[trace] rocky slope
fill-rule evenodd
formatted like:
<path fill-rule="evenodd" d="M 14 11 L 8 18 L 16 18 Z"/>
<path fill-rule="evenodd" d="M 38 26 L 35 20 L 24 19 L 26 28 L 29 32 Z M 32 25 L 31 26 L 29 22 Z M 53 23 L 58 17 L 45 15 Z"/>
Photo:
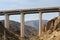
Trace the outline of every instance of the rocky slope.
<path fill-rule="evenodd" d="M 3 34 L 4 30 L 4 27 L 2 23 L 0 21 L 0 40 L 1 40 L 4 33 Z M 1 28 L 1 26 L 2 26 L 2 27 Z"/>
<path fill-rule="evenodd" d="M 1 31 L 0 31 L 0 38 L 1 40 L 3 39 L 4 35 L 3 35 L 4 29 L 5 29 L 5 32 L 6 32 L 6 40 L 19 40 L 20 38 L 19 38 L 20 36 L 19 35 L 20 35 L 20 30 L 19 30 L 20 23 L 14 21 L 10 21 L 10 29 L 7 28 L 4 28 L 4 21 L 1 20 L 0 22 L 0 28 L 2 28 L 0 29 Z M 33 36 L 36 35 L 37 30 L 34 27 L 28 26 L 25 25 L 25 37 L 27 39 Z M 1 38 L 2 38 L 2 39 Z"/>
<path fill-rule="evenodd" d="M 43 32 L 41 36 L 39 37 L 40 36 L 35 36 L 30 39 L 31 40 L 60 40 L 60 16 L 57 17 L 49 21 L 43 28 Z"/>

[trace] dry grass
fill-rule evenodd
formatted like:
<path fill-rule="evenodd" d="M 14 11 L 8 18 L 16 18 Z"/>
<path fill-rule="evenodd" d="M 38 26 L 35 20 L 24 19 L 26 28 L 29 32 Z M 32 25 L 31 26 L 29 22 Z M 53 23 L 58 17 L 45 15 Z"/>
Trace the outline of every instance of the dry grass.
<path fill-rule="evenodd" d="M 36 36 L 35 36 L 29 39 L 32 40 L 60 40 L 60 16 L 58 17 L 57 17 L 49 21 L 44 27 L 47 27 L 46 31 L 47 30 L 46 32 L 45 30 L 45 34 L 44 32 L 40 37 Z"/>

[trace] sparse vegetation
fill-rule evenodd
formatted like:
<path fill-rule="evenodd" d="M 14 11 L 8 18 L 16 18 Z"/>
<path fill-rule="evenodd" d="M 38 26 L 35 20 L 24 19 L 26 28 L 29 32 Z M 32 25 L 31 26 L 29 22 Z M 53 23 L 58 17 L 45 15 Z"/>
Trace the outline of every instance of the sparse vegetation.
<path fill-rule="evenodd" d="M 43 33 L 40 37 L 36 36 L 33 37 L 29 40 L 60 40 L 60 17 L 59 19 L 60 15 L 59 17 L 57 17 L 49 21 L 44 27 L 46 26 L 47 28 L 45 32 L 45 33 Z M 42 31 L 44 32 L 44 30 Z"/>
<path fill-rule="evenodd" d="M 4 29 L 5 29 L 6 33 L 6 40 L 20 40 L 21 39 L 20 34 L 20 30 L 19 29 L 20 23 L 14 21 L 10 21 L 10 29 L 5 28 L 4 27 L 4 21 L 0 21 L 1 22 L 0 25 L 0 29 L 1 27 L 0 31 L 1 29 L 0 34 L 0 39 L 2 40 L 4 35 Z M 27 26 L 25 24 L 25 38 L 24 39 L 28 40 L 29 38 L 37 34 L 34 34 L 38 31 L 33 27 Z"/>
<path fill-rule="evenodd" d="M 60 40 L 60 17 L 59 19 L 60 15 L 59 17 L 57 17 L 51 20 L 45 25 L 43 26 L 46 27 L 47 27 L 46 30 L 43 28 L 43 33 L 40 37 L 38 36 L 37 35 L 37 31 L 34 27 L 26 26 L 25 24 L 25 40 Z M 6 33 L 6 40 L 20 40 L 20 35 L 19 37 L 20 33 L 20 30 L 18 29 L 19 25 L 19 23 L 16 23 L 13 21 L 9 24 L 11 25 L 10 28 L 11 29 L 8 29 L 4 28 L 3 23 L 1 21 L 0 24 L 0 31 L 1 29 L 0 34 L 0 40 L 2 40 L 3 36 L 4 29 L 5 29 Z M 14 22 L 15 24 L 10 24 L 13 23 Z M 12 27 L 13 27 L 13 28 L 12 29 Z M 16 28 L 17 28 L 17 29 L 16 30 Z"/>

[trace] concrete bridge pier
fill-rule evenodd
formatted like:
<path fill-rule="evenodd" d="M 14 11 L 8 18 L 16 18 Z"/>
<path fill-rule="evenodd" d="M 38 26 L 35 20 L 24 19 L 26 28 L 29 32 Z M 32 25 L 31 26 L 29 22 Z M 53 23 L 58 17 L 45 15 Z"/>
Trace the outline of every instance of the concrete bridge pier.
<path fill-rule="evenodd" d="M 58 15 L 60 16 L 60 12 L 59 13 Z M 59 10 L 60 11 L 60 7 Z"/>
<path fill-rule="evenodd" d="M 9 28 L 9 15 L 7 14 L 5 14 L 5 28 Z"/>
<path fill-rule="evenodd" d="M 60 17 L 60 13 L 59 11 L 59 15 Z"/>
<path fill-rule="evenodd" d="M 7 14 L 5 14 L 5 21 L 4 22 L 5 28 L 9 28 L 9 15 Z M 6 40 L 6 31 L 4 29 L 4 40 Z"/>
<path fill-rule="evenodd" d="M 24 32 L 24 13 L 22 11 L 21 16 L 21 23 L 20 30 L 21 28 L 20 33 L 21 31 L 20 35 L 21 33 L 21 38 L 23 38 L 25 33 Z"/>
<path fill-rule="evenodd" d="M 42 12 L 39 12 L 39 37 L 42 33 Z"/>

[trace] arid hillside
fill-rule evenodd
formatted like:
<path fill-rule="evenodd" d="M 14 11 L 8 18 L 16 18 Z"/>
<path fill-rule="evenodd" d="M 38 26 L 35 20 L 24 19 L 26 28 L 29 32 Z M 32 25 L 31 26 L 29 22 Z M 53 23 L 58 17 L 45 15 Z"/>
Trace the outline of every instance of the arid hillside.
<path fill-rule="evenodd" d="M 31 40 L 60 40 L 60 16 L 57 17 L 51 20 L 46 24 L 43 26 L 43 30 L 41 31 L 43 31 L 41 36 L 39 37 L 40 36 L 35 36 L 30 39 Z"/>
<path fill-rule="evenodd" d="M 42 31 L 42 35 L 40 37 L 36 34 L 38 33 L 36 29 L 34 27 L 28 26 L 25 25 L 25 39 L 28 40 L 60 40 L 60 16 L 59 16 L 57 17 L 56 17 L 53 19 L 47 22 L 48 23 L 44 25 Z M 19 36 L 20 38 L 20 30 L 19 29 L 20 23 L 14 21 L 10 21 L 10 29 L 5 28 L 4 27 L 4 21 L 0 21 L 0 31 L 1 29 L 0 34 L 0 40 L 3 40 L 4 34 L 3 36 L 4 28 L 6 32 L 6 40 L 20 40 Z"/>
<path fill-rule="evenodd" d="M 20 23 L 14 21 L 10 21 L 10 29 L 6 28 L 5 29 L 4 27 L 4 21 L 1 20 L 0 23 L 0 40 L 3 40 L 4 36 L 4 32 L 3 34 L 4 30 L 4 28 L 6 32 L 6 40 L 19 40 L 20 38 L 19 39 L 20 35 L 20 33 L 19 26 L 20 28 Z M 25 24 L 25 38 L 28 39 L 33 36 L 36 35 L 37 30 L 33 27 L 29 26 L 26 26 Z"/>

